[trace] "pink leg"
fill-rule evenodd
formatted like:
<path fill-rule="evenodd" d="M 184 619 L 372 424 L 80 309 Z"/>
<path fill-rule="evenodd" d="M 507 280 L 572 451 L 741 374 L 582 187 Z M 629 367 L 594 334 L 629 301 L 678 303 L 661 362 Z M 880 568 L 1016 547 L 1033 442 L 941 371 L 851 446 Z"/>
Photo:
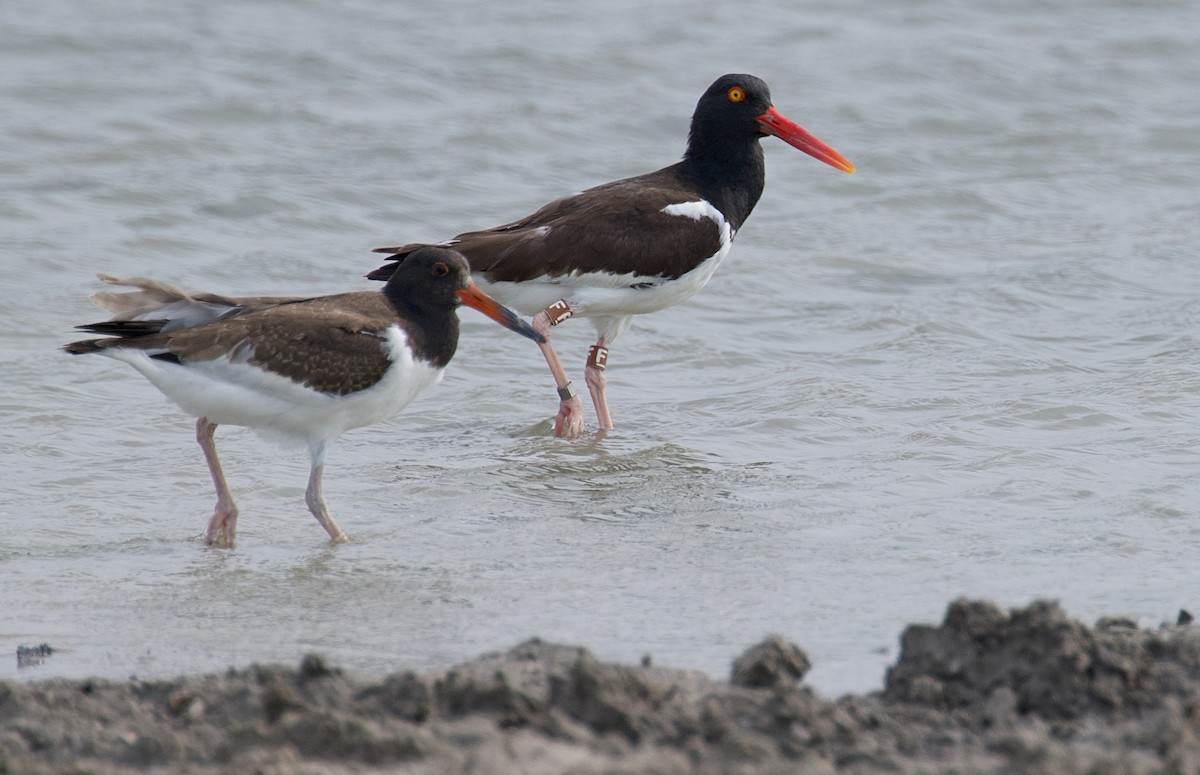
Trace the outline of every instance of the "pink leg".
<path fill-rule="evenodd" d="M 604 337 L 600 337 L 595 345 L 590 349 L 585 370 L 585 380 L 592 398 L 597 417 L 600 430 L 611 430 L 613 426 L 606 399 L 606 378 L 604 372 L 607 363 L 608 351 L 604 344 Z"/>
<path fill-rule="evenodd" d="M 535 315 L 531 322 L 533 328 L 546 337 L 547 341 L 539 345 L 550 369 L 560 396 L 560 403 L 555 422 L 555 435 L 559 437 L 575 438 L 582 434 L 584 427 L 582 405 L 581 399 L 571 391 L 569 381 L 559 359 L 550 342 L 551 317 L 544 311 Z"/>
<path fill-rule="evenodd" d="M 313 515 L 330 536 L 331 542 L 335 544 L 348 542 L 349 538 L 334 519 L 329 510 L 323 495 L 322 479 L 323 471 L 324 443 L 311 450 L 312 464 L 308 485 L 305 496 L 307 506 Z"/>
<path fill-rule="evenodd" d="M 217 496 L 217 503 L 204 534 L 205 544 L 233 548 L 235 539 L 238 511 L 232 495 L 228 488 L 215 446 L 214 436 L 217 424 L 209 422 L 207 418 L 201 417 L 196 422 L 196 438 L 204 454 L 213 481 Z"/>

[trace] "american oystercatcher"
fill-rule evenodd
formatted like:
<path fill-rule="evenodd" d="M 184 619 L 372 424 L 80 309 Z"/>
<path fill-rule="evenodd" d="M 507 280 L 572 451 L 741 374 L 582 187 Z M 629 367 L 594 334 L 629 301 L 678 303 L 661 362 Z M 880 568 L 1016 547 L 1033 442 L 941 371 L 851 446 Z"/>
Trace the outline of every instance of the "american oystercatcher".
<path fill-rule="evenodd" d="M 455 309 L 460 302 L 478 310 L 508 328 L 541 343 L 545 339 L 511 311 L 482 293 L 470 278 L 467 262 L 458 252 L 440 247 L 415 250 L 399 264 L 381 292 L 370 291 L 306 298 L 272 297 L 234 298 L 211 294 L 188 294 L 172 286 L 141 278 L 123 280 L 101 275 L 102 281 L 138 290 L 95 293 L 93 300 L 116 315 L 110 320 L 77 328 L 111 337 L 78 341 L 62 347 L 71 354 L 99 353 L 128 363 L 185 411 L 197 417 L 196 434 L 214 482 L 218 501 L 204 535 L 206 544 L 234 545 L 238 512 L 217 455 L 213 435 L 219 423 L 246 426 L 276 438 L 307 443 L 312 465 L 305 498 L 309 509 L 336 544 L 348 539 L 330 513 L 321 490 L 326 447 L 341 433 L 392 416 L 439 379 L 458 347 L 459 323 Z"/>
<path fill-rule="evenodd" d="M 608 346 L 630 326 L 634 315 L 656 311 L 689 298 L 707 283 L 763 192 L 765 173 L 760 139 L 769 134 L 848 174 L 855 168 L 837 152 L 774 109 L 767 84 L 755 76 L 729 73 L 716 80 L 702 95 L 692 117 L 687 148 L 682 161 L 655 172 L 604 184 L 550 203 L 528 217 L 491 229 L 464 233 L 442 243 L 465 254 L 477 283 L 498 299 L 533 318 L 533 326 L 548 337 L 550 327 L 572 316 L 591 318 L 599 335 L 588 356 L 584 374 L 601 429 L 613 428 L 605 394 Z M 573 391 L 549 340 L 541 345 L 561 396 L 554 434 L 573 438 L 583 431 L 582 403 Z M 375 250 L 400 259 L 427 245 L 416 243 Z M 367 276 L 382 281 L 391 276 L 396 266 L 388 263 Z"/>

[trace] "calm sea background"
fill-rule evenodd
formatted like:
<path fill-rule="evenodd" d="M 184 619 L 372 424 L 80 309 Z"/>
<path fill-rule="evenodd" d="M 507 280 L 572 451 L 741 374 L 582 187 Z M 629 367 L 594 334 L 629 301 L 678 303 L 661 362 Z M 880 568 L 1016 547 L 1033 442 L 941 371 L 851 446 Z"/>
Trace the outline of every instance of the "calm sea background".
<path fill-rule="evenodd" d="M 985 596 L 1007 606 L 1052 597 L 1081 619 L 1124 614 L 1150 627 L 1200 604 L 1200 35 L 1198 2 L 1031 0 L 984 4 L 950 0 L 526 3 L 272 0 L 17 0 L 0 11 L 0 678 L 169 676 L 321 654 L 369 674 L 448 665 L 531 636 L 588 646 L 601 658 L 726 672 L 733 656 L 771 631 L 800 643 L 817 663 L 809 681 L 826 694 L 879 687 L 905 622 L 938 620 L 953 596 Z M 206 550 L 199 538 L 214 499 L 190 421 L 124 364 L 58 353 L 76 325 L 104 317 L 88 300 L 98 273 L 153 276 L 199 291 L 306 294 L 368 288 L 373 246 L 436 239 L 520 217 L 553 197 L 676 161 L 697 96 L 723 72 L 753 72 L 771 84 L 775 105 L 859 166 L 850 177 L 768 138 L 766 193 L 712 282 L 692 301 L 637 321 L 612 349 L 608 385 L 617 431 L 570 442 L 549 433 L 556 399 L 538 349 L 465 309 L 462 345 L 444 380 L 392 421 L 344 435 L 327 458 L 326 495 L 353 543 L 331 548 L 303 504 L 307 457 L 228 427 L 217 438 L 242 514 L 236 551 Z M 574 320 L 555 331 L 559 350 L 579 381 L 592 327 Z M 18 670 L 15 648 L 47 642 L 57 651 L 44 665 Z"/>

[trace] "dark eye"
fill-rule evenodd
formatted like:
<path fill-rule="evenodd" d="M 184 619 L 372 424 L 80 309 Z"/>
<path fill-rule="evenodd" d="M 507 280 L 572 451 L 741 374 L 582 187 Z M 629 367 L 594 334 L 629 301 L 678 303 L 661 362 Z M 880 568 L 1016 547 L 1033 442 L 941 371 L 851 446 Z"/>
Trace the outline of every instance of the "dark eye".
<path fill-rule="evenodd" d="M 745 99 L 746 95 L 745 90 L 739 86 L 735 86 L 728 89 L 727 96 L 730 101 L 734 103 L 740 103 Z"/>
<path fill-rule="evenodd" d="M 442 262 L 438 262 L 432 265 L 432 274 L 435 276 L 443 276 L 449 273 L 450 270 L 447 264 Z"/>

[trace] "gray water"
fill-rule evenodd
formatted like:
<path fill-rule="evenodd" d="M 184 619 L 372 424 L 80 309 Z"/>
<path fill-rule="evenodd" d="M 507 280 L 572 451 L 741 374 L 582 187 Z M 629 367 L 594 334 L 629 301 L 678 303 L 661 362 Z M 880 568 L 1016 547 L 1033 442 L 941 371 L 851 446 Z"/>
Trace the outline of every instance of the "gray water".
<path fill-rule="evenodd" d="M 63 0 L 0 4 L 0 678 L 168 676 L 322 653 L 348 668 L 373 673 L 442 666 L 534 636 L 589 646 L 601 658 L 693 667 L 723 676 L 732 656 L 770 631 L 800 642 L 817 663 L 810 682 L 827 693 L 877 688 L 906 621 L 935 621 L 954 595 L 987 596 L 1007 606 L 1051 596 L 1083 620 L 1118 613 L 1152 626 L 1198 603 L 1200 324 L 1200 5 L 1193 2 L 759 2 L 389 2 Z M 332 548 L 303 505 L 307 457 L 229 427 L 217 437 L 243 515 L 235 551 L 206 550 L 199 538 L 213 501 L 190 421 L 123 364 L 57 353 L 75 325 L 104 317 L 87 301 L 97 272 L 158 277 L 198 291 L 309 294 L 370 287 L 371 247 L 447 236 L 519 217 L 553 197 L 676 161 L 697 96 L 720 73 L 752 72 L 771 84 L 775 105 L 859 166 L 849 177 L 768 138 L 766 193 L 712 282 L 692 301 L 638 320 L 611 350 L 609 393 L 617 431 L 570 442 L 550 435 L 556 398 L 537 349 L 465 309 L 463 341 L 445 379 L 392 421 L 344 435 L 327 459 L 326 495 L 353 543 Z M 575 320 L 555 331 L 559 350 L 579 379 L 591 326 Z M 15 647 L 47 642 L 59 650 L 42 666 L 17 670 Z"/>

